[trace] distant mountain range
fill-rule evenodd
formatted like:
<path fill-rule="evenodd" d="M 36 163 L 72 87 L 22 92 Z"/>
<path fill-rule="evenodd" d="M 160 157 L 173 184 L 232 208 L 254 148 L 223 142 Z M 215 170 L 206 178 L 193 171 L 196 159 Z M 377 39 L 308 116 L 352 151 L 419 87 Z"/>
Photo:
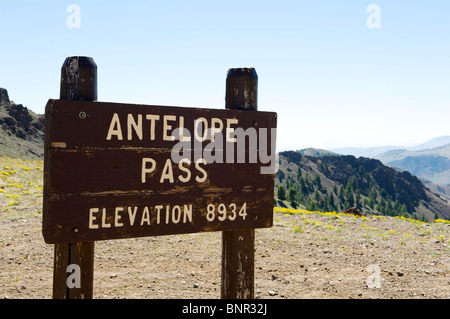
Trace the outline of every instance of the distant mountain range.
<path fill-rule="evenodd" d="M 390 166 L 397 167 L 408 171 L 417 176 L 437 184 L 441 184 L 446 185 L 450 184 L 450 144 L 446 144 L 446 145 L 433 148 L 416 151 L 406 150 L 391 150 L 375 157 Z"/>
<path fill-rule="evenodd" d="M 384 146 L 374 147 L 360 148 L 352 147 L 334 148 L 329 150 L 338 154 L 347 155 L 352 155 L 356 157 L 361 157 L 376 158 L 380 155 L 386 152 L 393 150 L 403 150 L 414 151 L 425 150 L 434 148 L 442 146 L 450 143 L 450 136 L 441 136 L 430 140 L 424 143 L 413 147 L 393 146 Z"/>
<path fill-rule="evenodd" d="M 433 139 L 423 144 L 413 147 L 396 147 L 390 146 L 370 148 L 344 148 L 331 150 L 334 152 L 345 155 L 349 155 L 360 156 L 378 159 L 385 164 L 390 166 L 399 168 L 410 172 L 420 178 L 442 186 L 441 190 L 450 196 L 450 136 L 442 136 Z"/>

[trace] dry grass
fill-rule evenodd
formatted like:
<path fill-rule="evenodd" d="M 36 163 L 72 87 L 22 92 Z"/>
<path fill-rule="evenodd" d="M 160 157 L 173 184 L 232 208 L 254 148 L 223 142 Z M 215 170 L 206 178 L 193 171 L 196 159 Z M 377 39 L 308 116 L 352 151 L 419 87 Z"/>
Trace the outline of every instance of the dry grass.
<path fill-rule="evenodd" d="M 4 157 L 0 157 L 0 208 L 3 218 L 12 219 L 18 219 L 26 217 L 37 217 L 41 216 L 42 210 L 43 174 L 43 161 L 37 160 L 31 160 L 15 159 Z"/>

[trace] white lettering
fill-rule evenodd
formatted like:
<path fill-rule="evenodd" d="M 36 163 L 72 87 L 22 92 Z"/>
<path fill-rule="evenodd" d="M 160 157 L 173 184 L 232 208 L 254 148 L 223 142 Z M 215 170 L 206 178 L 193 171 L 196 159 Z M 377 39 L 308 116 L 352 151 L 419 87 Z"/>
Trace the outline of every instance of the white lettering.
<path fill-rule="evenodd" d="M 113 135 L 116 135 L 118 140 L 123 140 L 123 137 L 119 117 L 117 113 L 114 113 L 110 125 L 107 135 L 107 140 L 111 140 Z"/>
<path fill-rule="evenodd" d="M 167 205 L 166 208 L 166 224 L 170 223 L 169 222 L 169 216 L 170 218 L 169 210 L 170 206 Z"/>
<path fill-rule="evenodd" d="M 207 120 L 203 117 L 200 117 L 194 121 L 194 136 L 197 141 L 202 142 L 206 140 L 207 138 L 208 124 Z M 201 136 L 200 137 L 199 132 L 199 127 L 203 132 Z"/>
<path fill-rule="evenodd" d="M 189 306 L 183 306 L 182 311 L 183 314 L 209 314 L 210 317 L 214 316 L 215 311 L 217 306 L 200 306 L 192 305 L 192 303 L 189 303 Z"/>
<path fill-rule="evenodd" d="M 179 222 L 181 218 L 181 207 L 179 205 L 175 205 L 172 210 L 172 222 L 176 224 L 179 223 Z"/>
<path fill-rule="evenodd" d="M 184 211 L 183 219 L 183 223 L 186 223 L 187 221 L 187 217 L 189 220 L 189 222 L 192 222 L 192 214 L 193 210 L 192 205 L 186 206 L 188 205 L 184 205 L 184 208 L 183 213 Z"/>
<path fill-rule="evenodd" d="M 120 214 L 118 213 L 123 212 L 124 208 L 122 207 L 117 207 L 116 206 L 115 211 L 114 226 L 117 227 L 122 227 L 123 225 L 123 223 L 119 222 L 121 218 Z"/>
<path fill-rule="evenodd" d="M 150 213 L 148 208 L 147 205 L 144 209 L 142 216 L 140 225 L 142 226 L 146 221 L 147 225 L 150 225 Z"/>
<path fill-rule="evenodd" d="M 237 138 L 232 138 L 230 134 L 234 132 L 234 128 L 231 128 L 231 125 L 235 125 L 238 124 L 238 119 L 227 119 L 226 136 L 226 142 L 231 142 L 235 143 L 237 142 Z"/>
<path fill-rule="evenodd" d="M 174 182 L 172 164 L 170 157 L 169 159 L 167 159 L 163 169 L 162 175 L 161 173 L 160 183 L 163 183 L 165 179 L 169 179 L 169 182 L 172 183 Z"/>
<path fill-rule="evenodd" d="M 132 213 L 132 208 L 130 207 L 128 207 L 128 211 L 130 223 L 130 226 L 133 226 L 134 224 L 135 219 L 138 207 L 136 206 L 135 206 L 133 211 Z"/>
<path fill-rule="evenodd" d="M 172 115 L 164 115 L 163 120 L 163 140 L 166 141 L 171 141 L 175 140 L 175 137 L 170 134 L 169 136 L 168 131 L 172 129 L 172 126 L 168 124 L 168 121 L 174 121 L 176 120 L 176 116 Z"/>
<path fill-rule="evenodd" d="M 103 208 L 102 211 L 102 228 L 111 228 L 111 224 L 107 223 L 106 222 L 106 208 Z"/>
<path fill-rule="evenodd" d="M 146 174 L 152 173 L 155 170 L 156 166 L 156 162 L 154 159 L 150 158 L 143 158 L 142 161 L 141 178 L 141 182 L 144 183 L 146 182 Z M 147 163 L 151 163 L 151 168 L 147 168 Z"/>
<path fill-rule="evenodd" d="M 196 161 L 195 166 L 197 170 L 203 173 L 203 177 L 196 176 L 196 181 L 200 183 L 204 182 L 207 178 L 207 172 L 201 167 L 200 166 L 200 161 L 203 164 L 207 164 L 206 160 L 204 158 L 200 158 L 200 159 Z"/>
<path fill-rule="evenodd" d="M 98 229 L 99 227 L 99 225 L 95 225 L 94 222 L 96 220 L 96 216 L 95 218 L 94 213 L 100 212 L 99 211 L 99 209 L 97 208 L 93 208 L 89 209 L 89 229 Z"/>
<path fill-rule="evenodd" d="M 223 123 L 221 119 L 217 118 L 212 118 L 211 121 L 211 142 L 214 142 L 215 140 L 215 134 L 217 133 L 221 133 L 223 129 Z M 222 135 L 221 136 L 222 138 Z"/>
<path fill-rule="evenodd" d="M 176 204 L 174 205 L 136 206 L 119 206 L 108 208 L 90 208 L 88 217 L 89 229 L 114 228 L 129 228 L 133 226 L 152 226 L 156 218 L 155 225 L 166 224 L 193 223 L 193 215 L 194 209 L 192 204 Z M 217 220 L 221 222 L 228 220 L 233 222 L 237 219 L 245 220 L 247 215 L 247 202 L 240 207 L 233 203 L 229 204 L 221 203 L 216 204 L 210 203 L 205 207 L 207 211 L 206 216 L 196 215 L 200 218 L 206 217 L 206 221 L 213 222 Z M 101 219 L 101 223 L 97 224 L 94 222 Z M 97 213 L 101 214 L 101 217 L 95 214 Z M 137 217 L 140 221 L 136 223 Z"/>
<path fill-rule="evenodd" d="M 140 113 L 138 116 L 138 123 L 136 123 L 135 119 L 134 119 L 132 114 L 128 114 L 127 123 L 127 136 L 128 140 L 132 140 L 132 127 L 140 140 L 142 140 L 143 136 L 142 125 L 142 116 Z"/>
<path fill-rule="evenodd" d="M 191 141 L 189 130 L 186 129 L 185 131 L 184 126 L 184 117 L 182 116 L 180 116 L 179 123 L 179 128 L 177 128 L 179 135 L 179 141 L 182 142 L 187 142 Z"/>
<path fill-rule="evenodd" d="M 184 163 L 185 163 L 190 166 L 191 162 L 189 159 L 184 158 L 182 159 L 181 159 L 178 166 L 180 170 L 186 173 L 186 176 L 184 177 L 181 175 L 178 176 L 178 178 L 181 182 L 185 183 L 189 182 L 190 178 L 191 178 L 191 174 L 190 170 L 184 167 L 183 164 Z"/>
<path fill-rule="evenodd" d="M 155 140 L 155 121 L 160 119 L 160 117 L 159 115 L 155 115 L 147 114 L 146 117 L 147 120 L 150 120 L 150 140 Z"/>
<path fill-rule="evenodd" d="M 162 205 L 159 205 L 155 206 L 155 208 L 157 212 L 157 224 L 160 224 L 160 214 L 161 210 L 163 207 Z"/>

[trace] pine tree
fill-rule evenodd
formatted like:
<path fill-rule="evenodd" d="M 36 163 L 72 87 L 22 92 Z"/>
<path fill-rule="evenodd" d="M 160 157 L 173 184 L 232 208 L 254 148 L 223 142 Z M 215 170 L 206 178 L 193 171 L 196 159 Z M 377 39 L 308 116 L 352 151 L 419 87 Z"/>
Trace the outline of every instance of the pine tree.
<path fill-rule="evenodd" d="M 318 190 L 315 190 L 314 194 L 314 198 L 316 202 L 319 202 L 321 198 L 321 196 L 319 194 Z"/>
<path fill-rule="evenodd" d="M 343 188 L 344 188 L 342 184 L 339 188 L 338 192 L 338 196 L 341 202 L 345 201 L 344 200 L 344 192 Z"/>
<path fill-rule="evenodd" d="M 322 187 L 321 184 L 321 180 L 320 176 L 316 173 L 314 177 L 313 184 L 315 185 L 320 189 Z"/>
<path fill-rule="evenodd" d="M 347 201 L 349 205 L 349 207 L 351 207 L 355 206 L 355 203 L 353 193 L 350 193 L 348 199 L 347 197 Z"/>
<path fill-rule="evenodd" d="M 299 179 L 299 183 L 300 185 L 299 190 L 300 188 L 300 193 L 304 195 L 308 195 L 308 189 L 306 185 L 306 183 L 302 175 Z"/>
<path fill-rule="evenodd" d="M 297 178 L 299 181 L 302 176 L 301 170 L 300 166 L 298 166 L 297 174 Z"/>
<path fill-rule="evenodd" d="M 331 211 L 336 209 L 333 195 L 334 194 L 330 193 L 328 195 L 328 204 L 330 208 L 330 212 Z"/>
<path fill-rule="evenodd" d="M 361 195 L 360 194 L 359 189 L 356 189 L 355 196 L 355 203 L 357 207 L 361 207 L 360 203 L 361 199 Z"/>
<path fill-rule="evenodd" d="M 295 201 L 297 196 L 297 192 L 296 189 L 295 189 L 291 187 L 290 189 L 289 187 L 288 197 L 289 195 L 289 201 L 291 202 Z"/>
<path fill-rule="evenodd" d="M 369 197 L 368 201 L 368 205 L 367 203 L 368 207 L 370 207 L 372 209 L 374 209 L 375 202 L 372 197 Z"/>
<path fill-rule="evenodd" d="M 280 169 L 279 169 L 276 174 L 276 175 L 278 178 L 280 183 L 282 183 L 283 180 L 285 176 L 284 172 Z"/>
<path fill-rule="evenodd" d="M 286 200 L 286 191 L 284 187 L 284 186 L 281 185 L 278 189 L 278 193 L 277 193 L 279 201 L 280 200 Z"/>

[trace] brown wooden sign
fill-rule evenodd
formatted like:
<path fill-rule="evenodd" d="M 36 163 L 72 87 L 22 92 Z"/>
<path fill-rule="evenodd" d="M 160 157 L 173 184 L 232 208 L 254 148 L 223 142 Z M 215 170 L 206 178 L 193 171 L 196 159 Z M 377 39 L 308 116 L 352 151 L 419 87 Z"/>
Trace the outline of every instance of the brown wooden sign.
<path fill-rule="evenodd" d="M 46 243 L 78 242 L 160 235 L 271 227 L 273 220 L 273 211 L 276 113 L 194 108 L 61 100 L 49 100 L 46 109 L 43 234 Z"/>

